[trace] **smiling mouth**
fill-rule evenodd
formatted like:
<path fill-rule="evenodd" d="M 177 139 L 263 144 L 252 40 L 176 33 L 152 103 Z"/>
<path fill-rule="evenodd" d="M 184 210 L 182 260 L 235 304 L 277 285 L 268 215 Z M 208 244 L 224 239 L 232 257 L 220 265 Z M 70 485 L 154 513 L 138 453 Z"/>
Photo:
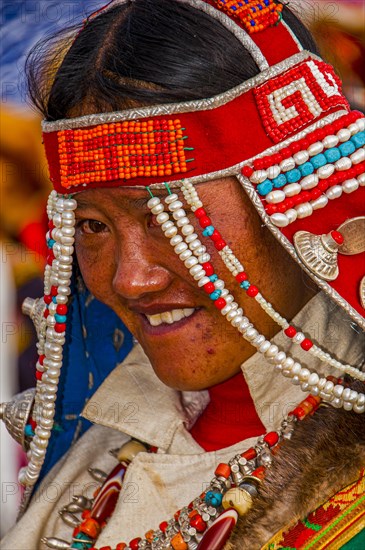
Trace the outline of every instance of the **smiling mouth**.
<path fill-rule="evenodd" d="M 182 309 L 175 309 L 168 311 L 151 315 L 144 314 L 150 326 L 155 327 L 165 324 L 166 325 L 171 325 L 189 317 L 193 315 L 197 308 L 186 308 Z"/>

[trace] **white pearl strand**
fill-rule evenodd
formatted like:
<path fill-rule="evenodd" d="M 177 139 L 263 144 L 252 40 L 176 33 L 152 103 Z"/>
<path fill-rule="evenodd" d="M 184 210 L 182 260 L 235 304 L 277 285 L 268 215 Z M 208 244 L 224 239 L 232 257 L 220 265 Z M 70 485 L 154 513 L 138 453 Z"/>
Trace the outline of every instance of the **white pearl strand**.
<path fill-rule="evenodd" d="M 346 402 L 340 393 L 343 386 L 334 384 L 325 378 L 319 378 L 318 374 L 302 366 L 259 333 L 247 317 L 243 316 L 243 311 L 226 288 L 223 281 L 219 279 L 214 284 L 216 289 L 223 291 L 221 295 L 227 303 L 221 312 L 226 318 L 242 335 L 250 343 L 271 363 L 286 377 L 291 378 L 293 383 L 301 386 L 302 390 L 317 395 L 330 402 L 336 407 L 343 407 L 348 410 L 353 409 L 359 413 L 365 410 L 365 397 L 353 391 Z M 197 282 L 199 287 L 202 287 L 210 281 L 201 264 L 210 260 L 210 256 L 205 252 L 206 248 L 199 239 L 187 217 L 182 203 L 176 194 L 167 195 L 165 201 L 177 224 L 166 217 L 163 205 L 158 197 L 154 197 L 148 201 L 147 205 L 156 216 L 157 221 L 179 257 Z M 202 206 L 195 189 L 191 184 L 183 184 L 183 193 L 186 200 L 191 200 L 195 203 L 191 206 L 193 211 Z M 185 239 L 177 233 L 179 226 Z"/>
<path fill-rule="evenodd" d="M 365 381 L 365 372 L 361 372 L 355 367 L 348 364 L 344 364 L 334 358 L 328 353 L 317 346 L 313 344 L 312 348 L 307 351 L 320 360 L 329 364 L 333 367 L 362 381 Z M 225 265 L 234 277 L 240 272 L 245 271 L 244 267 L 239 261 L 230 248 L 227 246 L 219 253 Z M 284 330 L 289 327 L 289 322 L 276 311 L 271 304 L 263 297 L 261 293 L 258 293 L 255 298 L 265 312 Z M 182 181 L 182 190 L 185 199 L 194 213 L 197 208 L 201 208 L 203 205 L 193 184 Z M 297 332 L 292 341 L 300 345 L 306 337 L 303 333 Z M 192 195 L 192 188 L 194 191 Z"/>
<path fill-rule="evenodd" d="M 41 380 L 37 380 L 35 398 L 33 410 L 33 417 L 37 424 L 34 436 L 30 443 L 30 448 L 27 454 L 29 460 L 28 465 L 19 471 L 19 482 L 23 485 L 29 486 L 34 485 L 37 480 L 44 461 L 49 440 L 54 421 L 55 407 L 60 371 L 62 364 L 62 347 L 65 342 L 65 332 L 59 333 L 55 332 L 54 327 L 56 323 L 55 317 L 57 304 L 67 304 L 70 291 L 70 286 L 72 271 L 72 259 L 75 228 L 75 218 L 74 211 L 77 205 L 76 200 L 59 197 L 56 191 L 52 191 L 48 200 L 47 207 L 48 218 L 53 221 L 55 228 L 47 233 L 47 238 L 56 241 L 53 247 L 54 259 L 51 266 L 47 264 L 45 269 L 44 290 L 45 295 L 50 293 L 52 285 L 58 287 L 58 293 L 56 297 L 56 303 L 50 302 L 48 319 L 42 319 L 39 330 L 37 348 L 39 355 L 46 355 L 42 365 L 37 361 L 37 370 L 44 373 Z"/>

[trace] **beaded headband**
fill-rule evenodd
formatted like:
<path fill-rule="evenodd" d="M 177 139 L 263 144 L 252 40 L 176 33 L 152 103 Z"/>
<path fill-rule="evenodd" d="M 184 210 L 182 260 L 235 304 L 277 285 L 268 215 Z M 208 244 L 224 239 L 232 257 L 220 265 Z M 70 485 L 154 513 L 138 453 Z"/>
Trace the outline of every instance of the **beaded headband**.
<path fill-rule="evenodd" d="M 365 298 L 359 293 L 364 246 L 364 216 L 365 118 L 361 113 L 351 112 L 333 68 L 303 48 L 281 17 L 282 5 L 271 0 L 184 0 L 191 6 L 209 14 L 232 32 L 250 53 L 261 71 L 258 75 L 237 87 L 210 99 L 107 113 L 43 123 L 43 136 L 54 190 L 48 201 L 49 230 L 47 240 L 49 250 L 45 278 L 45 295 L 42 302 L 25 307 L 36 320 L 38 335 L 37 389 L 33 415 L 26 429 L 33 438 L 30 444 L 30 462 L 20 475 L 21 482 L 29 486 L 34 484 L 41 469 L 51 431 L 65 336 L 74 240 L 74 211 L 77 205 L 72 195 L 90 188 L 129 186 L 147 188 L 152 196 L 148 205 L 177 254 L 201 289 L 209 295 L 217 309 L 275 368 L 305 391 L 322 397 L 335 406 L 362 413 L 365 409 L 365 395 L 350 389 L 330 377 L 321 376 L 301 365 L 258 333 L 216 271 L 206 247 L 186 215 L 183 202 L 170 188 L 180 188 L 184 200 L 194 213 L 204 238 L 211 239 L 225 266 L 235 277 L 239 290 L 257 302 L 293 342 L 333 369 L 364 381 L 365 373 L 354 366 L 343 364 L 318 346 L 277 312 L 249 277 L 243 265 L 227 245 L 201 201 L 196 184 L 226 176 L 236 176 L 267 226 L 296 261 L 360 326 L 364 327 Z M 152 191 L 162 187 L 167 189 L 166 206 Z M 126 1 L 116 0 L 89 17 L 88 22 L 102 12 Z"/>

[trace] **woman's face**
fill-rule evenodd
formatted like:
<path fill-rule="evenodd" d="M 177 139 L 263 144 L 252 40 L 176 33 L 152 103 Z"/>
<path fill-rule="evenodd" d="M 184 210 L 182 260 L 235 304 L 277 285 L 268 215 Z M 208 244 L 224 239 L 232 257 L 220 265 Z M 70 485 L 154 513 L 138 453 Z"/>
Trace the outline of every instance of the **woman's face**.
<path fill-rule="evenodd" d="M 77 212 L 76 250 L 79 266 L 86 285 L 95 297 L 112 308 L 138 340 L 149 358 L 158 377 L 167 385 L 180 390 L 198 390 L 208 388 L 229 378 L 239 371 L 241 363 L 256 351 L 227 321 L 204 291 L 199 288 L 161 230 L 146 204 L 150 197 L 145 189 L 112 189 L 88 190 L 76 196 L 78 204 Z M 301 308 L 311 295 L 302 277 L 301 271 L 263 225 L 257 213 L 235 178 L 227 178 L 198 184 L 198 191 L 205 208 L 213 223 L 244 266 L 251 284 L 255 284 L 280 313 L 291 319 Z M 210 240 L 201 236 L 202 243 L 206 245 L 217 274 L 222 279 L 255 327 L 267 337 L 271 337 L 279 330 L 253 299 L 248 297 L 225 267 Z M 197 226 L 194 215 L 186 208 L 193 225 Z M 166 196 L 166 191 L 155 191 L 156 196 Z"/>

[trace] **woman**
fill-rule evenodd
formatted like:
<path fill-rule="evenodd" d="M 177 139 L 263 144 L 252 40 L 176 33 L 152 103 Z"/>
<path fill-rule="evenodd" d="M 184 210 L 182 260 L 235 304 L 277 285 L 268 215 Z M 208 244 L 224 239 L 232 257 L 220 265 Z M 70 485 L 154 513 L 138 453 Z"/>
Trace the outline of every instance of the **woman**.
<path fill-rule="evenodd" d="M 306 544 L 336 548 L 357 536 L 361 528 L 364 450 L 364 373 L 361 369 L 363 306 L 359 292 L 364 168 L 364 116 L 351 112 L 333 69 L 318 58 L 310 36 L 288 9 L 271 0 L 234 2 L 116 0 L 89 18 L 70 46 L 48 89 L 40 83 L 32 95 L 45 114 L 44 141 L 54 188 L 48 203 L 50 256 L 45 278 L 45 298 L 33 311 L 39 330 L 38 389 L 26 432 L 30 463 L 20 477 L 25 486 L 33 487 L 40 474 L 51 432 L 62 353 L 72 344 L 72 322 L 80 295 L 108 306 L 105 319 L 116 313 L 139 341 L 127 359 L 112 371 L 81 413 L 95 424 L 75 443 L 41 483 L 22 519 L 4 541 L 4 548 L 161 548 L 218 550 L 227 542 L 229 548 L 302 548 Z M 77 285 L 70 288 L 74 245 L 79 272 Z M 56 56 L 46 64 L 54 70 Z M 74 304 L 68 311 L 70 293 Z"/>

